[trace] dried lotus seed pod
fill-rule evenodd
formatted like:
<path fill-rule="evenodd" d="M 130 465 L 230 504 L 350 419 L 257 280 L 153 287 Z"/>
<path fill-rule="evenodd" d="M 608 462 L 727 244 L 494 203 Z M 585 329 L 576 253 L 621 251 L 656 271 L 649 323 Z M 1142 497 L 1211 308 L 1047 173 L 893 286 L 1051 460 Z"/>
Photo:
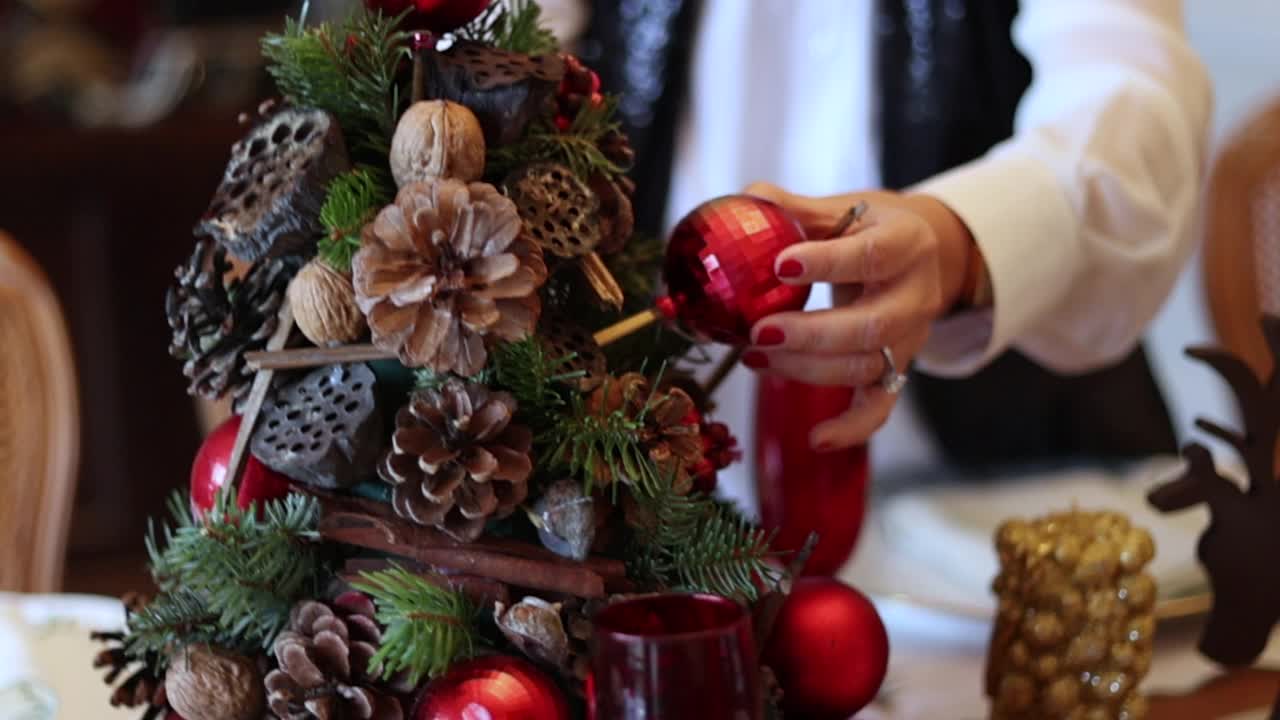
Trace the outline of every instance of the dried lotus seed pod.
<path fill-rule="evenodd" d="M 1148 706 L 1136 690 L 1150 665 L 1154 630 L 1155 582 L 1142 570 L 1155 554 L 1150 535 L 1116 512 L 1073 512 L 1054 514 L 1032 521 L 1008 520 L 995 534 L 1001 571 L 992 585 L 999 597 L 987 668 L 987 694 L 992 698 L 992 720 L 1061 720 L 1098 717 L 1143 720 Z"/>
<path fill-rule="evenodd" d="M 333 116 L 321 110 L 288 107 L 281 109 L 267 107 L 264 115 L 245 137 L 233 145 L 229 164 L 208 209 L 195 229 L 197 235 L 211 237 L 229 252 L 242 260 L 252 262 L 265 255 L 311 254 L 321 229 L 319 213 L 325 199 L 329 181 L 349 169 L 350 163 L 340 127 Z"/>

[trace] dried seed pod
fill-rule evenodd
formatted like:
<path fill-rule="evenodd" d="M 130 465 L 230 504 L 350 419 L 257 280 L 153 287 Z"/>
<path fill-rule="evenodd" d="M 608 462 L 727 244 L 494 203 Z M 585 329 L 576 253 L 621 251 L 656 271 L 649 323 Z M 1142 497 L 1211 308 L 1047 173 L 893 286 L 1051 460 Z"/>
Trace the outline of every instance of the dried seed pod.
<path fill-rule="evenodd" d="M 381 417 L 375 402 L 373 372 L 362 363 L 319 368 L 297 382 L 278 391 L 265 405 L 252 441 L 252 453 L 267 466 L 297 481 L 325 488 L 348 487 L 373 476 L 381 446 Z"/>
<path fill-rule="evenodd" d="M 485 162 L 485 139 L 479 121 L 472 112 L 463 105 L 445 100 L 431 100 L 414 103 L 400 118 L 393 139 L 389 158 L 392 173 L 398 187 L 414 182 L 443 177 L 450 177 L 469 182 L 480 179 L 484 172 Z"/>
<path fill-rule="evenodd" d="M 568 167 L 554 163 L 537 163 L 513 171 L 503 182 L 505 192 L 515 202 L 525 226 L 525 232 L 544 250 L 564 258 L 583 256 L 593 252 L 602 240 L 602 230 L 598 215 L 600 200 Z"/>
<path fill-rule="evenodd" d="M 299 271 L 288 286 L 288 295 L 296 324 L 309 341 L 319 346 L 348 343 L 358 339 L 367 329 L 365 317 L 358 307 L 350 276 L 339 272 L 322 260 L 313 259 Z"/>
<path fill-rule="evenodd" d="M 507 609 L 502 602 L 496 602 L 494 608 L 494 621 L 505 637 L 530 659 L 547 663 L 558 669 L 566 669 L 570 660 L 569 638 L 565 630 L 561 617 L 561 604 L 550 603 L 540 598 L 529 596 Z"/>
<path fill-rule="evenodd" d="M 315 238 L 321 231 L 319 215 L 329 181 L 351 167 L 344 141 L 336 119 L 324 111 L 298 108 L 268 109 L 267 113 L 249 133 L 232 147 L 231 158 L 209 208 L 195 230 L 196 234 L 213 238 L 234 255 L 246 261 L 253 261 L 264 255 L 305 254 L 313 253 Z"/>
<path fill-rule="evenodd" d="M 565 71 L 563 60 L 555 54 L 533 56 L 502 50 L 471 41 L 460 41 L 444 52 L 429 48 L 421 51 L 425 71 L 422 97 L 451 100 L 463 104 L 473 111 L 483 128 L 488 147 L 495 147 L 513 142 L 521 137 L 529 121 L 538 114 L 557 89 Z"/>
<path fill-rule="evenodd" d="M 532 514 L 540 540 L 546 548 L 559 555 L 577 560 L 585 560 L 595 538 L 596 522 L 593 498 L 585 493 L 580 482 L 570 479 L 562 479 L 549 486 L 533 505 Z"/>
<path fill-rule="evenodd" d="M 607 359 L 603 351 L 590 332 L 562 316 L 556 315 L 544 315 L 540 324 L 537 337 L 543 344 L 552 359 L 564 361 L 558 367 L 567 372 L 581 371 L 584 375 L 569 381 L 581 391 L 588 392 L 599 386 L 607 377 Z"/>
<path fill-rule="evenodd" d="M 248 658 L 217 647 L 194 644 L 178 650 L 171 658 L 165 681 L 166 696 L 171 707 L 187 720 L 260 720 L 265 709 L 265 694 L 262 677 L 255 662 Z"/>
<path fill-rule="evenodd" d="M 590 187 L 599 199 L 600 203 L 599 214 L 602 226 L 602 240 L 597 251 L 604 254 L 611 254 L 620 251 L 634 234 L 635 224 L 634 208 L 630 197 L 620 184 L 598 173 L 591 178 Z"/>

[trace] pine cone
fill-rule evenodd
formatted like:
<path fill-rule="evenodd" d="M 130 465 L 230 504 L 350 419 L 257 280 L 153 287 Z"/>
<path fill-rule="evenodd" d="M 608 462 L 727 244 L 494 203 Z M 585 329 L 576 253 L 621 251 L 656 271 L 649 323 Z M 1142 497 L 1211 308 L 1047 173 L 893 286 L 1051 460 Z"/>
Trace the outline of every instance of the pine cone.
<path fill-rule="evenodd" d="M 694 403 L 684 391 L 676 388 L 651 393 L 649 381 L 640 373 L 629 373 L 609 381 L 593 392 L 589 400 L 589 407 L 594 414 L 602 417 L 619 410 L 629 418 L 643 417 L 643 426 L 638 435 L 638 439 L 656 465 L 663 478 L 673 477 L 676 491 L 684 494 L 691 489 L 692 479 L 690 471 L 702 458 L 702 443 Z M 595 481 L 605 485 L 614 481 L 612 469 L 601 462 L 596 468 Z"/>
<path fill-rule="evenodd" d="M 502 518 L 511 514 L 526 498 L 532 463 L 529 453 L 532 445 L 532 433 L 524 426 L 510 424 L 517 405 L 510 393 L 492 391 L 481 385 L 451 379 L 439 388 L 415 391 L 408 404 L 397 413 L 392 445 L 379 466 L 379 476 L 394 487 L 392 503 L 396 513 L 421 525 L 433 526 L 466 543 L 479 537 L 488 518 Z"/>
<path fill-rule="evenodd" d="M 403 364 L 472 376 L 484 367 L 487 358 L 486 339 L 517 340 L 534 329 L 541 309 L 537 291 L 548 275 L 539 248 L 520 236 L 521 222 L 514 204 L 488 184 L 438 179 L 405 185 L 395 201 L 362 230 L 362 246 L 352 261 L 357 303 L 368 318 L 376 346 L 398 352 Z"/>
<path fill-rule="evenodd" d="M 164 716 L 170 709 L 165 688 L 165 674 L 161 668 L 161 659 L 157 653 L 148 653 L 142 658 L 133 658 L 125 652 L 125 632 L 91 632 L 91 638 L 109 645 L 95 656 L 92 666 L 97 669 L 108 668 L 103 681 L 111 686 L 123 674 L 133 669 L 126 679 L 115 687 L 110 698 L 110 706 L 135 708 L 144 707 L 143 720 L 151 720 Z M 127 618 L 145 606 L 147 598 L 131 592 L 123 597 Z"/>
<path fill-rule="evenodd" d="M 400 703 L 372 674 L 369 663 L 381 642 L 381 630 L 375 621 L 373 604 L 364 596 L 352 593 L 341 597 L 331 606 L 315 601 L 302 601 L 292 609 L 290 627 L 278 636 L 272 649 L 280 667 L 265 677 L 268 706 L 274 715 L 282 720 L 343 720 L 354 719 L 399 720 L 404 717 Z"/>
<path fill-rule="evenodd" d="M 165 308 L 172 335 L 170 355 L 184 361 L 183 374 L 191 380 L 187 392 L 216 401 L 230 391 L 238 397 L 247 393 L 253 374 L 246 367 L 242 354 L 264 348 L 277 326 L 277 315 L 291 278 L 298 268 L 298 260 L 274 259 L 256 263 L 243 278 L 226 283 L 224 279 L 230 269 L 225 250 L 207 238 L 197 241 L 188 262 L 174 271 L 176 283 L 167 291 Z"/>

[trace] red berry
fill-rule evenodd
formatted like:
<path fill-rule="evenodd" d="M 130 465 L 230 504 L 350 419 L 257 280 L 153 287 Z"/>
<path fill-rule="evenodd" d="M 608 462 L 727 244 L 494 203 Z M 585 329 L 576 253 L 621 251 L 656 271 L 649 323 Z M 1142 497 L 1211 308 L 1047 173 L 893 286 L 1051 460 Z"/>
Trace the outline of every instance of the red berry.
<path fill-rule="evenodd" d="M 562 133 L 568 132 L 571 126 L 572 122 L 566 115 L 557 115 L 554 120 L 557 130 Z"/>
<path fill-rule="evenodd" d="M 592 92 L 590 96 L 590 103 L 593 107 L 598 108 L 603 106 L 605 102 L 604 96 L 599 92 Z"/>
<path fill-rule="evenodd" d="M 599 75 L 593 70 L 589 70 L 590 84 L 590 93 L 594 95 L 600 93 L 601 89 L 601 81 Z"/>

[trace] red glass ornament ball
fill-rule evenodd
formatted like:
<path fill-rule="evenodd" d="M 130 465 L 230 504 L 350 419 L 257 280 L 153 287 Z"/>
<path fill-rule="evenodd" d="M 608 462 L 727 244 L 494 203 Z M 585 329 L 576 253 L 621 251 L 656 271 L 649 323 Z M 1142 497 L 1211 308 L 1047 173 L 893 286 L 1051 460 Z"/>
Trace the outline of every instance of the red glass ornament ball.
<path fill-rule="evenodd" d="M 490 0 L 364 0 L 366 7 L 371 10 L 381 11 L 385 15 L 396 16 L 408 9 L 413 10 L 408 17 L 408 23 L 414 27 L 424 27 L 440 33 L 447 32 L 462 26 L 482 13 L 490 5 Z"/>
<path fill-rule="evenodd" d="M 228 472 L 232 453 L 240 424 L 240 416 L 233 416 L 217 427 L 204 441 L 197 453 L 191 469 L 190 482 L 191 503 L 198 513 L 212 508 L 217 494 L 228 480 Z M 287 477 L 270 469 L 250 454 L 237 491 L 237 506 L 243 509 L 255 502 L 260 503 L 285 496 L 291 491 Z"/>
<path fill-rule="evenodd" d="M 790 595 L 780 611 L 762 659 L 775 673 L 784 694 L 783 708 L 786 713 L 808 718 L 845 720 L 871 702 L 882 685 L 888 668 L 889 648 L 887 632 L 873 604 L 858 591 L 834 579 L 822 577 L 804 577 L 795 581 Z"/>
<path fill-rule="evenodd" d="M 783 284 L 773 271 L 776 258 L 784 248 L 806 239 L 800 225 L 783 208 L 767 200 L 747 195 L 730 195 L 711 200 L 697 207 L 682 219 L 672 231 L 664 266 L 664 276 L 668 293 L 675 303 L 680 323 L 697 334 L 730 345 L 749 344 L 751 327 L 762 318 L 778 312 L 800 310 L 808 299 L 810 287 Z"/>
<path fill-rule="evenodd" d="M 442 676 L 428 684 L 419 699 L 412 720 L 569 720 L 570 714 L 568 703 L 559 687 L 544 672 L 525 660 L 513 656 L 488 655 L 456 663 Z"/>

